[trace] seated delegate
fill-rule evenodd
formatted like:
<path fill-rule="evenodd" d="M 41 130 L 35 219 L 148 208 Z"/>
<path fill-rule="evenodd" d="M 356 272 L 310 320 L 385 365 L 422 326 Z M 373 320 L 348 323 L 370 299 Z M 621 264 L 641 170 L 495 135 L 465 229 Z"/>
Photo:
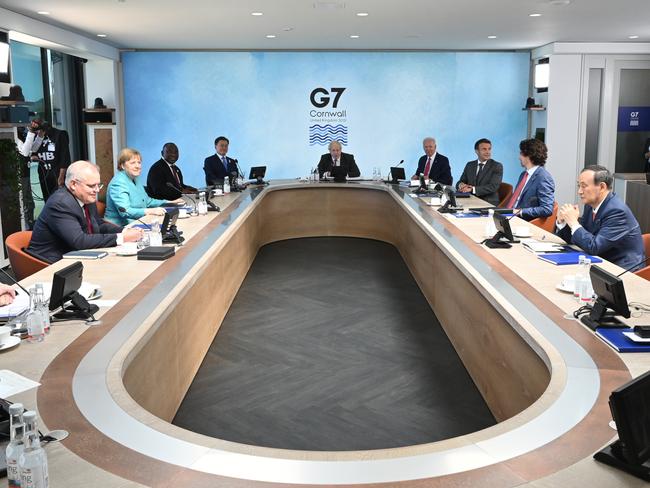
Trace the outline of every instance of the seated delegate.
<path fill-rule="evenodd" d="M 503 170 L 502 164 L 492 159 L 491 155 L 492 143 L 487 139 L 483 138 L 478 140 L 473 146 L 478 158 L 467 163 L 461 176 L 456 186 L 459 191 L 471 193 L 495 206 L 499 203 L 498 191 L 499 187 L 502 182 Z"/>
<path fill-rule="evenodd" d="M 209 186 L 217 184 L 221 184 L 226 177 L 235 176 L 239 176 L 236 160 L 228 157 L 227 154 L 229 145 L 229 141 L 225 136 L 220 136 L 215 139 L 214 143 L 216 152 L 217 153 L 205 159 L 204 164 L 204 169 L 206 180 L 206 184 Z"/>
<path fill-rule="evenodd" d="M 142 231 L 138 229 L 126 229 L 106 221 L 99 217 L 96 206 L 97 196 L 101 188 L 99 168 L 95 165 L 86 161 L 78 161 L 68 166 L 64 187 L 53 193 L 46 203 L 35 224 L 27 252 L 45 261 L 52 262 L 60 260 L 65 253 L 78 250 L 108 247 L 119 245 L 123 242 L 135 242 L 142 237 Z"/>
<path fill-rule="evenodd" d="M 581 171 L 578 181 L 578 194 L 584 206 L 583 216 L 579 216 L 579 208 L 571 204 L 563 204 L 559 210 L 556 223 L 557 229 L 556 233 L 567 242 L 578 246 L 588 254 L 595 255 L 612 262 L 623 268 L 634 271 L 643 267 L 645 258 L 643 242 L 639 224 L 626 204 L 612 192 L 613 176 L 604 166 L 591 165 Z"/>
<path fill-rule="evenodd" d="M 424 174 L 425 179 L 446 185 L 452 185 L 453 181 L 449 161 L 447 157 L 441 154 L 437 153 L 437 145 L 436 140 L 432 137 L 426 137 L 423 141 L 423 148 L 426 154 L 420 158 L 418 162 L 418 166 L 415 174 L 411 179 L 418 179 L 420 174 Z"/>
<path fill-rule="evenodd" d="M 337 141 L 331 141 L 328 146 L 329 153 L 323 154 L 320 159 L 318 166 L 319 177 L 330 177 L 334 167 L 342 167 L 347 177 L 356 177 L 360 176 L 360 171 L 356 163 L 352 154 L 344 153 L 342 151 L 342 145 Z"/>
<path fill-rule="evenodd" d="M 154 163 L 149 170 L 147 178 L 147 186 L 148 194 L 153 198 L 172 200 L 178 198 L 183 194 L 189 194 L 196 193 L 197 189 L 191 186 L 184 184 L 182 172 L 176 163 L 179 158 L 179 151 L 177 146 L 172 142 L 164 143 L 161 153 L 161 159 Z"/>
<path fill-rule="evenodd" d="M 108 185 L 105 219 L 119 225 L 126 225 L 137 219 L 141 218 L 145 215 L 157 215 L 162 217 L 165 213 L 165 209 L 160 207 L 166 204 L 180 204 L 184 203 L 182 198 L 170 201 L 149 197 L 139 178 L 141 171 L 141 156 L 138 151 L 130 148 L 125 148 L 120 153 L 118 159 L 118 172 Z"/>
<path fill-rule="evenodd" d="M 519 157 L 521 165 L 524 169 L 519 178 L 512 196 L 506 204 L 506 208 L 513 208 L 519 216 L 525 220 L 529 221 L 539 217 L 548 217 L 553 213 L 555 188 L 553 178 L 544 167 L 547 157 L 547 147 L 543 142 L 537 139 L 527 139 L 520 142 L 520 153 Z"/>

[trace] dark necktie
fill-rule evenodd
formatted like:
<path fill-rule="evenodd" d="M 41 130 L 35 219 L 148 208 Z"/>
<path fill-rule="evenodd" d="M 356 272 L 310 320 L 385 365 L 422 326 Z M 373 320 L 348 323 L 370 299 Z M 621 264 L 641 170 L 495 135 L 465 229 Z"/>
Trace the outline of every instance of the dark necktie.
<path fill-rule="evenodd" d="M 89 234 L 93 234 L 93 229 L 90 214 L 89 209 L 87 205 L 84 205 L 84 212 L 86 220 L 87 228 L 87 233 Z"/>
<path fill-rule="evenodd" d="M 223 156 L 221 159 L 226 171 L 227 173 L 228 171 L 228 165 L 227 161 L 226 156 Z"/>
<path fill-rule="evenodd" d="M 485 165 L 485 163 L 481 163 L 480 162 L 479 167 L 476 177 L 476 182 L 478 183 L 479 180 Z"/>

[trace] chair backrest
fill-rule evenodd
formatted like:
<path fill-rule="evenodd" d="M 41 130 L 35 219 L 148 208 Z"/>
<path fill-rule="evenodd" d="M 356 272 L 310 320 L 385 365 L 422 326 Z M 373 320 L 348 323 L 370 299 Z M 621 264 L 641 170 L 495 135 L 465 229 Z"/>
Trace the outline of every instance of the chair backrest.
<path fill-rule="evenodd" d="M 98 213 L 98 215 L 102 218 L 104 218 L 106 207 L 106 203 L 103 202 L 97 199 L 96 206 Z"/>
<path fill-rule="evenodd" d="M 541 217 L 531 220 L 530 223 L 539 227 L 549 232 L 554 233 L 557 216 L 558 208 L 559 207 L 557 202 L 554 202 L 553 211 L 551 215 L 547 217 Z"/>
<path fill-rule="evenodd" d="M 641 277 L 646 279 L 646 280 L 650 281 L 650 266 L 646 266 L 646 267 L 641 269 L 641 270 L 635 272 L 635 274 Z"/>
<path fill-rule="evenodd" d="M 499 187 L 498 191 L 498 195 L 499 201 L 498 207 L 502 207 L 506 204 L 508 200 L 512 195 L 513 190 L 513 186 L 508 183 L 502 182 Z"/>
<path fill-rule="evenodd" d="M 26 253 L 23 249 L 28 246 L 32 235 L 32 231 L 19 231 L 8 236 L 5 242 L 11 267 L 15 277 L 19 281 L 31 275 L 48 266 L 48 263 L 40 260 Z"/>
<path fill-rule="evenodd" d="M 642 235 L 646 259 L 650 257 L 650 233 L 647 233 Z"/>

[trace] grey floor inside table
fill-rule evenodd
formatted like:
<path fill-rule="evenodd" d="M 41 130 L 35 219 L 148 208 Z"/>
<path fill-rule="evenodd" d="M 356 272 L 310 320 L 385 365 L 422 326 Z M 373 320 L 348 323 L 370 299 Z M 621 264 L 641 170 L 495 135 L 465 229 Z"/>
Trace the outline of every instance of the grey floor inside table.
<path fill-rule="evenodd" d="M 265 246 L 259 252 L 172 423 L 202 434 L 240 443 L 287 449 L 340 451 L 388 448 L 426 443 L 462 435 L 494 425 L 494 419 L 395 247 L 373 240 L 346 238 L 314 238 L 283 241 Z M 441 276 L 440 286 L 449 286 Z"/>

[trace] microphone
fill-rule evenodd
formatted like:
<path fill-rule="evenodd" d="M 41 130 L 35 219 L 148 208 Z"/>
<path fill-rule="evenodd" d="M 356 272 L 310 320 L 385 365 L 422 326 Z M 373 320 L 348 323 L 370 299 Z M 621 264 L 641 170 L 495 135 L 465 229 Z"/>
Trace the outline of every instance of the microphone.
<path fill-rule="evenodd" d="M 140 219 L 134 219 L 145 225 L 150 231 L 151 229 L 151 225 L 146 223 Z M 118 210 L 122 213 L 126 213 L 126 209 L 123 207 L 118 207 Z"/>
<path fill-rule="evenodd" d="M 244 178 L 243 172 L 242 172 L 237 159 L 233 159 L 232 161 L 234 162 L 237 168 L 239 176 L 242 178 Z"/>
<path fill-rule="evenodd" d="M 183 194 L 181 190 L 170 182 L 166 182 L 166 185 L 167 187 L 172 189 L 179 193 L 179 197 L 181 197 Z"/>
<path fill-rule="evenodd" d="M 394 167 L 397 167 L 404 163 L 404 160 L 402 160 Z"/>
<path fill-rule="evenodd" d="M 646 263 L 650 260 L 650 256 L 647 257 L 647 258 L 627 269 L 618 275 L 617 274 L 617 278 L 629 272 L 634 269 L 638 266 Z"/>
<path fill-rule="evenodd" d="M 198 214 L 198 210 L 197 203 L 194 198 L 192 198 L 189 194 L 185 194 L 192 202 L 194 207 L 193 214 Z M 184 194 L 179 189 L 170 182 L 166 182 L 166 186 L 179 192 L 181 198 Z"/>
<path fill-rule="evenodd" d="M 31 297 L 28 291 L 12 276 L 0 268 L 0 271 L 16 285 L 27 294 L 27 295 L 30 299 L 30 307 L 31 305 Z"/>

